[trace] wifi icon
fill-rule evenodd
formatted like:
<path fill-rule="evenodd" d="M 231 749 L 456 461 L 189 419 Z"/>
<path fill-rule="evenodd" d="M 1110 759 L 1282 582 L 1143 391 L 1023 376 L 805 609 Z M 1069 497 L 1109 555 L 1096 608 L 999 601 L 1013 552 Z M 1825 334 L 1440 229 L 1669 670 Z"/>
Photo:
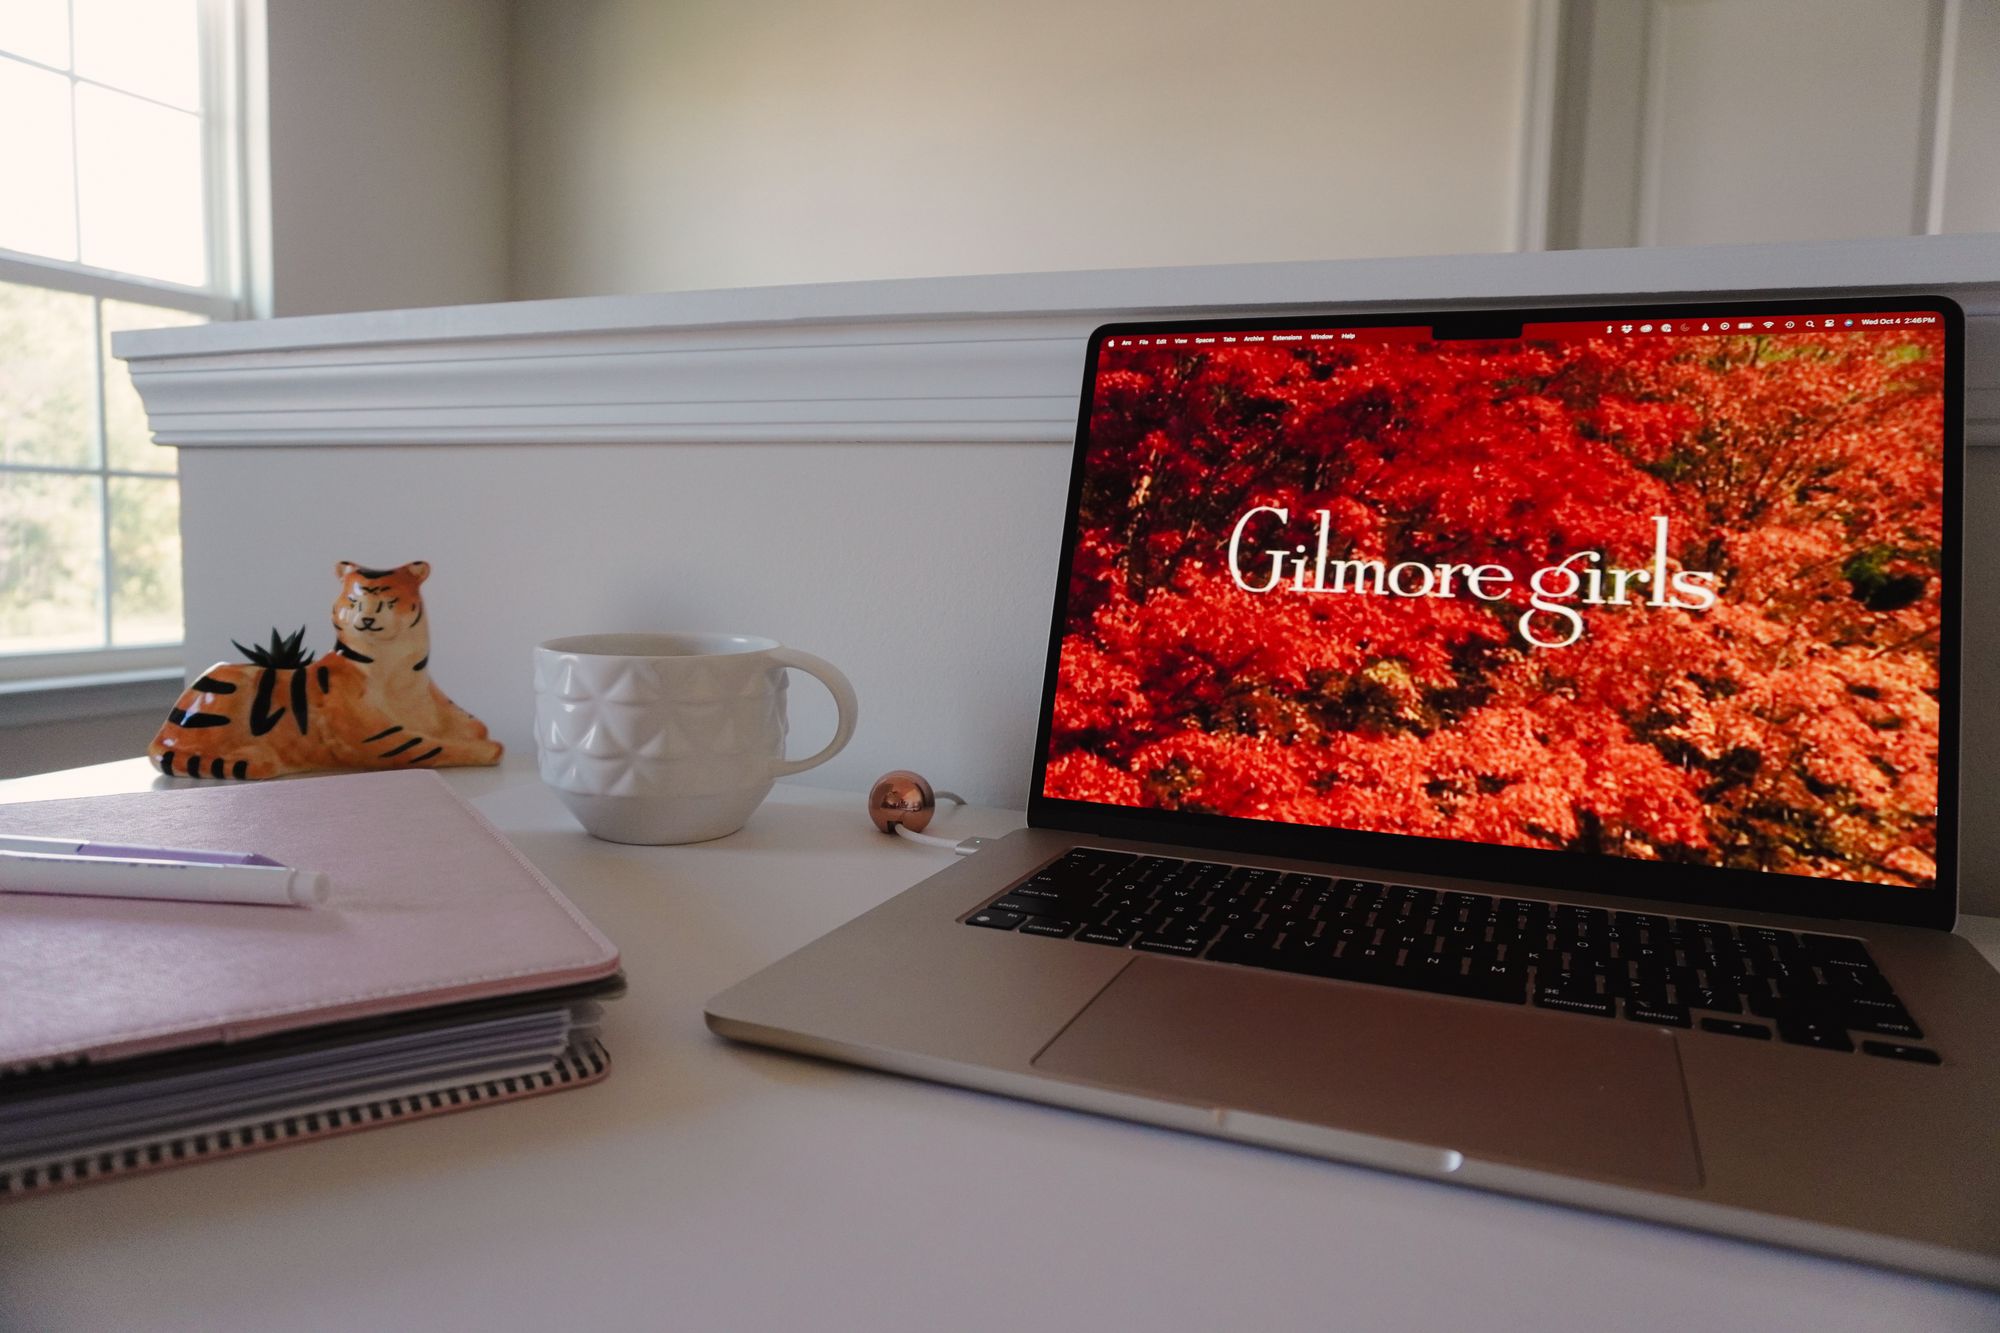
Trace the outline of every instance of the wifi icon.
<path fill-rule="evenodd" d="M 1765 320 L 1763 323 L 1763 327 L 1767 329 L 1773 327 L 1773 321 L 1769 320 Z"/>

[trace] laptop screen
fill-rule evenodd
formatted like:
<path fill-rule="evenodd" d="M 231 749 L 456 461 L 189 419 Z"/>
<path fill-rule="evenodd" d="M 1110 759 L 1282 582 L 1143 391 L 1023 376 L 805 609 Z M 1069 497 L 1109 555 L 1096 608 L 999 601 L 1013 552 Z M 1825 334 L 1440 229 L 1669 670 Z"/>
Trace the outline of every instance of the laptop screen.
<path fill-rule="evenodd" d="M 1571 867 L 1587 863 L 1603 892 L 1729 898 L 1728 885 L 1785 884 L 1784 907 L 1949 884 L 1955 683 L 1957 443 L 1957 307 L 1935 298 L 1890 298 L 1865 309 L 1853 301 L 1110 327 L 1092 338 L 1036 786 L 1037 810 L 1145 812 L 1120 830 L 1339 859 L 1377 859 L 1584 884 Z M 1344 835 L 1258 842 L 1252 829 Z M 1635 869 L 1605 880 L 1607 857 Z"/>

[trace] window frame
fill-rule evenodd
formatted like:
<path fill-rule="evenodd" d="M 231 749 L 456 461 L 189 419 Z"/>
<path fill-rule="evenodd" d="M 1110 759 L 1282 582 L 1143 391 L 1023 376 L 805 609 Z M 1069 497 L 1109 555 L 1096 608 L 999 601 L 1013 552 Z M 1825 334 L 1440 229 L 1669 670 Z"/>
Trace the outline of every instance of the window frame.
<path fill-rule="evenodd" d="M 113 467 L 105 434 L 105 385 L 112 368 L 103 323 L 103 301 L 111 300 L 188 312 L 216 322 L 243 318 L 248 314 L 250 261 L 245 182 L 248 168 L 243 0 L 197 0 L 203 226 L 208 282 L 198 287 L 0 247 L 0 282 L 85 296 L 93 300 L 96 467 L 0 462 L 0 473 L 88 476 L 99 479 L 103 642 L 97 647 L 0 654 L 0 684 L 20 688 L 36 682 L 70 683 L 92 677 L 180 670 L 184 640 L 129 646 L 113 646 L 109 490 L 111 480 L 123 477 L 179 477 L 173 463 L 154 470 Z M 7 52 L 2 58 L 60 74 L 75 84 L 96 82 L 74 72 L 74 10 L 72 5 L 71 69 L 59 69 Z M 72 129 L 72 170 L 76 169 Z"/>

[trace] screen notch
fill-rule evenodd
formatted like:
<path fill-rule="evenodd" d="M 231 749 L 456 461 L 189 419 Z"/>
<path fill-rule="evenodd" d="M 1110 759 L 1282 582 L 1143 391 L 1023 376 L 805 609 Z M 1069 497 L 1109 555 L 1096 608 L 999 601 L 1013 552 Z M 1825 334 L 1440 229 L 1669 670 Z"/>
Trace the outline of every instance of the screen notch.
<path fill-rule="evenodd" d="M 1525 320 L 1520 312 L 1475 312 L 1440 318 L 1431 325 L 1432 338 L 1436 341 L 1473 341 L 1520 338 Z"/>

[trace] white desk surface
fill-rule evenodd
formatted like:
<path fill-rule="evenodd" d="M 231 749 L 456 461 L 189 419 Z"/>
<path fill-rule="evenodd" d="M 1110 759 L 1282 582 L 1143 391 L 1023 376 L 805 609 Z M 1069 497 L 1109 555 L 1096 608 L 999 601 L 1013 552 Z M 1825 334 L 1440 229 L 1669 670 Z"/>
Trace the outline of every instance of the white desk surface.
<path fill-rule="evenodd" d="M 0 1206 L 0 1327 L 7 1330 L 644 1328 L 707 1329 L 1333 1328 L 1412 1329 L 1984 1329 L 2000 1328 L 2000 1296 L 1775 1250 L 1142 1127 L 728 1044 L 704 1028 L 704 999 L 938 868 L 948 854 L 875 834 L 856 794 L 782 786 L 740 834 L 708 845 L 653 850 L 598 843 L 584 835 L 518 759 L 499 770 L 459 770 L 451 778 L 621 946 L 631 989 L 605 1023 L 614 1072 L 596 1087 Z M 0 801 L 144 788 L 151 776 L 135 761 L 0 784 Z M 1018 813 L 966 809 L 940 816 L 939 831 L 991 834 L 1019 824 Z M 1995 957 L 2000 922 L 1971 927 Z"/>

